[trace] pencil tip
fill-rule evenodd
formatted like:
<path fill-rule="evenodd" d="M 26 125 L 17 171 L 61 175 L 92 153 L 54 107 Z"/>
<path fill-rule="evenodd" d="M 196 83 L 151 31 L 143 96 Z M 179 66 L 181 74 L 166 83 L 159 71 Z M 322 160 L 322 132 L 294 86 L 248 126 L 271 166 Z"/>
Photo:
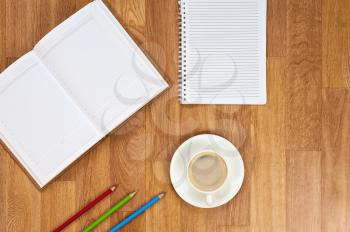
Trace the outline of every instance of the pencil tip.
<path fill-rule="evenodd" d="M 112 185 L 111 189 L 110 187 L 111 191 L 114 191 L 116 188 L 115 184 L 113 187 Z"/>
<path fill-rule="evenodd" d="M 166 194 L 164 191 L 163 193 L 159 194 L 159 197 L 162 198 L 167 195 Z"/>
<path fill-rule="evenodd" d="M 136 195 L 137 191 L 135 191 L 129 195 L 132 197 L 135 195 Z"/>

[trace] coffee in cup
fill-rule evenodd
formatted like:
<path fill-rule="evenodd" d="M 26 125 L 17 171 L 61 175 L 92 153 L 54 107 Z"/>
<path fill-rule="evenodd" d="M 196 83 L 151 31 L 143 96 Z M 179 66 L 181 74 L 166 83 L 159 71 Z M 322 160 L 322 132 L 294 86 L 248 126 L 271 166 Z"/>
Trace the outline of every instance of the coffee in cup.
<path fill-rule="evenodd" d="M 188 167 L 188 178 L 193 187 L 202 192 L 208 193 L 213 192 L 219 189 L 224 183 L 227 177 L 227 166 L 225 160 L 221 156 L 216 153 L 212 151 L 204 151 L 195 155 L 190 161 Z"/>

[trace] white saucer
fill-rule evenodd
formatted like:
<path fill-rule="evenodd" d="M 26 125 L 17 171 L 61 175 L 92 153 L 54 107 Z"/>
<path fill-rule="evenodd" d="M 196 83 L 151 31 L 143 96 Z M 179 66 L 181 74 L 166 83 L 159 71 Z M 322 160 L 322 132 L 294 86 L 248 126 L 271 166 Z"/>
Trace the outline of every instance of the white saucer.
<path fill-rule="evenodd" d="M 244 165 L 240 154 L 236 147 L 230 142 L 224 138 L 216 135 L 206 134 L 202 134 L 193 137 L 185 141 L 176 151 L 173 156 L 170 166 L 170 176 L 172 184 L 175 190 L 182 199 L 191 205 L 202 208 L 212 208 L 220 206 L 231 200 L 238 192 L 243 182 L 244 176 Z M 195 190 L 187 180 L 187 165 L 193 155 L 194 155 L 204 150 L 212 150 L 221 156 L 226 162 L 229 172 L 226 180 L 223 186 L 213 196 L 213 201 L 209 206 L 206 201 L 206 195 Z"/>

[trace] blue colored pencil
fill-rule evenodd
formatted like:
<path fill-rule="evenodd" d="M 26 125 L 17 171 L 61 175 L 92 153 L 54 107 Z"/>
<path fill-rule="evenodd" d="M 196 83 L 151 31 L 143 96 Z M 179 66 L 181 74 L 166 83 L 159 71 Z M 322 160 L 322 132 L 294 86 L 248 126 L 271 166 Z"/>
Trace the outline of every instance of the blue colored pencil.
<path fill-rule="evenodd" d="M 115 226 L 108 231 L 111 232 L 115 232 L 119 230 L 135 218 L 144 212 L 153 205 L 157 202 L 166 195 L 164 194 L 166 193 L 162 193 L 155 197 L 147 203 L 137 210 L 123 220 Z"/>

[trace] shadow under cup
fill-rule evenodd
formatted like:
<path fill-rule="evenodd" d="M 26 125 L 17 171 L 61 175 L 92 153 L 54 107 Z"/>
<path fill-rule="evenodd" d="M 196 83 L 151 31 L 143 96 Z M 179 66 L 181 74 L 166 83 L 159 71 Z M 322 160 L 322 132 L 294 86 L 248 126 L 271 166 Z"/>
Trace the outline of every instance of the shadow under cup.
<path fill-rule="evenodd" d="M 228 172 L 226 163 L 224 159 L 219 155 L 214 152 L 210 151 L 204 151 L 194 156 L 191 160 L 188 167 L 188 178 L 190 182 L 194 187 L 200 191 L 207 192 L 212 192 L 220 188 L 224 183 L 227 177 L 227 172 Z"/>

